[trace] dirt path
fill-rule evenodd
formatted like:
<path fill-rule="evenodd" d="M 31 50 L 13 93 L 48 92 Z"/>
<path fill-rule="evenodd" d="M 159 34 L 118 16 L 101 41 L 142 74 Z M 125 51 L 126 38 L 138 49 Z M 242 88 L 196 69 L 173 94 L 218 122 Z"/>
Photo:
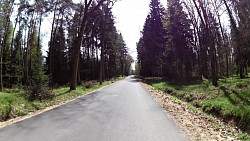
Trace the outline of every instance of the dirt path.
<path fill-rule="evenodd" d="M 158 103 L 162 105 L 162 106 L 166 111 L 172 118 L 180 127 L 189 136 L 191 140 L 196 141 L 237 141 L 236 136 L 238 132 L 237 130 L 231 127 L 224 125 L 224 123 L 217 119 L 209 117 L 209 116 L 203 113 L 198 111 L 190 110 L 190 108 L 188 108 L 187 104 L 174 100 L 173 97 L 163 93 L 162 91 L 159 91 L 146 84 L 142 83 L 143 87 L 149 91 L 153 96 Z"/>

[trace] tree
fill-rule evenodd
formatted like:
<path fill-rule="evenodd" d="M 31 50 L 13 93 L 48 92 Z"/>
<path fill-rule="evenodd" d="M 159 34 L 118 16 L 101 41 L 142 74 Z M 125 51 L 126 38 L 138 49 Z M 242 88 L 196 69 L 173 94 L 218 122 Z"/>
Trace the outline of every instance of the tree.
<path fill-rule="evenodd" d="M 9 28 L 11 23 L 10 18 L 12 13 L 12 9 L 14 4 L 14 0 L 5 0 L 0 2 L 0 18 L 2 19 L 0 23 L 0 82 L 1 92 L 3 89 L 3 70 L 3 63 L 4 49 L 6 49 L 7 41 L 8 41 L 7 39 L 9 36 L 9 32 L 8 28 Z"/>
<path fill-rule="evenodd" d="M 11 87 L 11 76 L 12 78 L 11 73 L 12 72 L 11 65 L 11 56 L 12 50 L 11 45 L 11 41 L 13 37 L 12 38 L 13 26 L 11 22 L 10 22 L 5 34 L 4 41 L 3 51 L 2 56 L 2 69 L 3 85 L 6 87 Z"/>
<path fill-rule="evenodd" d="M 36 86 L 36 85 L 40 86 L 41 85 L 45 85 L 47 83 L 47 79 L 45 75 L 43 64 L 43 61 L 41 49 L 42 48 L 41 43 L 39 47 L 37 47 L 38 39 L 38 32 L 35 30 L 31 36 L 33 36 L 32 39 L 33 39 L 30 45 L 31 45 L 31 58 L 30 62 L 31 66 L 30 71 L 30 82 L 31 86 Z"/>
<path fill-rule="evenodd" d="M 76 90 L 77 79 L 77 75 L 79 62 L 80 48 L 82 44 L 83 37 L 85 28 L 86 28 L 86 24 L 89 16 L 97 9 L 102 5 L 105 0 L 102 0 L 98 1 L 97 5 L 93 7 L 90 7 L 93 1 L 91 0 L 85 0 L 84 3 L 84 5 L 82 5 L 83 10 L 82 11 L 80 14 L 81 16 L 79 17 L 82 17 L 80 21 L 80 27 L 78 33 L 77 39 L 74 50 L 74 55 L 72 69 L 71 79 L 71 83 L 70 90 Z"/>
<path fill-rule="evenodd" d="M 14 40 L 14 46 L 12 56 L 12 68 L 13 84 L 16 84 L 21 85 L 22 83 L 23 70 L 23 66 L 22 62 L 23 58 L 22 41 L 22 29 L 18 29 L 20 30 L 18 31 Z"/>
<path fill-rule="evenodd" d="M 142 38 L 141 38 L 139 49 L 141 46 L 140 52 L 139 50 L 137 54 L 142 53 L 145 55 L 139 55 L 141 59 L 139 59 L 142 63 L 141 70 L 143 75 L 146 76 L 162 76 L 162 64 L 163 60 L 162 59 L 164 47 L 164 38 L 163 19 L 164 9 L 159 0 L 151 0 L 150 7 L 150 12 L 146 19 L 142 33 Z"/>
<path fill-rule="evenodd" d="M 70 1 L 66 1 L 59 3 L 59 1 L 56 1 L 53 11 L 53 19 L 52 26 L 51 35 L 49 43 L 49 48 L 46 65 L 47 67 L 47 73 L 50 77 L 50 85 L 54 85 L 57 84 L 62 85 L 67 83 L 69 79 L 69 76 L 64 74 L 70 73 L 69 68 L 69 66 L 67 56 L 66 45 L 67 47 L 65 29 L 66 29 L 67 21 L 71 15 L 67 14 L 71 9 L 72 11 L 73 3 Z"/>
<path fill-rule="evenodd" d="M 64 75 L 68 73 L 69 73 L 67 60 L 66 55 L 66 51 L 65 53 L 66 48 L 65 43 L 66 42 L 64 30 L 62 26 L 56 28 L 56 31 L 53 31 L 56 33 L 52 33 L 56 36 L 50 42 L 50 49 L 48 53 L 48 61 L 47 64 L 51 64 L 53 65 L 48 65 L 48 72 L 51 72 L 50 77 L 52 86 L 53 84 L 57 84 L 62 85 L 67 83 L 69 78 L 68 75 Z M 49 58 L 53 58 L 52 60 L 50 59 Z M 53 62 L 50 62 L 51 61 Z M 54 67 L 51 67 L 52 66 Z"/>
<path fill-rule="evenodd" d="M 1 64 L 0 68 L 1 72 L 1 87 L 11 87 L 17 84 L 21 84 L 26 86 L 41 85 L 46 83 L 47 77 L 44 73 L 44 69 L 46 69 L 46 74 L 50 76 L 51 80 L 50 84 L 53 85 L 57 84 L 62 85 L 68 83 L 71 77 L 71 85 L 72 91 L 76 86 L 76 81 L 80 82 L 83 80 L 98 79 L 98 73 L 101 74 L 103 79 L 109 78 L 127 73 L 126 69 L 130 66 L 129 59 L 128 50 L 123 39 L 121 34 L 116 29 L 111 9 L 114 1 L 108 0 L 85 0 L 84 2 L 74 3 L 71 0 L 67 1 L 51 0 L 53 1 L 43 0 L 32 1 L 24 0 L 19 0 L 15 6 L 13 1 L 0 1 L 0 16 L 2 20 L 0 23 L 0 44 Z M 53 19 L 47 59 L 44 65 L 41 51 L 42 45 L 41 27 L 43 19 L 51 12 L 53 15 Z M 11 22 L 10 17 L 16 18 Z M 16 12 L 16 16 L 11 14 Z M 73 75 L 65 75 L 71 73 Z"/>
<path fill-rule="evenodd" d="M 200 42 L 201 54 L 200 56 L 205 58 L 201 58 L 201 64 L 206 64 L 201 68 L 203 69 L 202 71 L 204 75 L 205 73 L 205 77 L 209 77 L 209 74 L 206 74 L 207 70 L 208 70 L 208 66 L 207 64 L 210 64 L 211 72 L 211 77 L 213 85 L 216 86 L 218 85 L 218 73 L 217 50 L 216 46 L 218 45 L 217 38 L 218 25 L 214 15 L 215 14 L 211 12 L 211 7 L 209 2 L 205 1 L 198 0 L 198 2 L 194 0 L 193 1 L 194 5 L 198 14 L 200 21 L 200 28 L 201 26 L 200 35 Z M 199 7 L 198 5 L 199 3 Z"/>
<path fill-rule="evenodd" d="M 191 78 L 192 66 L 194 61 L 193 60 L 195 57 L 193 50 L 193 39 L 190 21 L 187 16 L 187 15 L 184 11 L 180 1 L 178 0 L 169 0 L 168 3 L 167 13 L 165 17 L 165 21 L 164 23 L 166 34 L 166 39 L 165 60 L 166 64 L 163 66 L 167 67 L 164 69 L 166 74 L 164 75 L 168 78 L 172 78 L 171 77 L 178 80 L 187 80 Z"/>

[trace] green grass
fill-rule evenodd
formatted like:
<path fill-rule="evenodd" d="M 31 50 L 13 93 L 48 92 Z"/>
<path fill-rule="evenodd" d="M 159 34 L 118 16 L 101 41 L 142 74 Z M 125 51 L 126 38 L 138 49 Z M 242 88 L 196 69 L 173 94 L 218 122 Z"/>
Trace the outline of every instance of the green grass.
<path fill-rule="evenodd" d="M 26 92 L 22 89 L 7 89 L 2 92 L 0 92 L 0 121 L 6 121 L 6 120 L 20 116 L 26 115 L 31 112 L 51 106 L 63 103 L 67 101 L 72 100 L 80 96 L 86 95 L 86 94 L 96 90 L 112 83 L 115 81 L 123 79 L 123 77 L 118 77 L 120 78 L 113 79 L 109 81 L 105 81 L 102 85 L 99 85 L 99 83 L 95 81 L 88 82 L 84 82 L 83 85 L 78 86 L 76 90 L 74 91 L 69 91 L 69 87 L 68 86 L 57 88 L 52 90 L 53 95 L 52 99 L 40 101 L 41 100 L 30 101 L 28 100 L 27 95 L 28 92 Z"/>
<path fill-rule="evenodd" d="M 201 109 L 205 112 L 218 116 L 226 121 L 233 121 L 242 129 L 246 132 L 250 134 L 250 78 L 240 79 L 237 77 L 229 77 L 231 78 L 221 79 L 218 82 L 220 87 L 214 87 L 211 82 L 206 79 L 199 83 L 189 84 L 175 84 L 167 82 L 159 81 L 159 79 L 149 82 L 154 88 L 167 92 L 167 93 L 191 104 L 196 107 Z M 241 139 L 248 140 L 249 138 L 242 134 L 242 137 L 238 137 Z M 144 81 L 147 83 L 153 78 L 144 78 L 148 80 Z"/>
<path fill-rule="evenodd" d="M 4 121 L 8 119 L 13 118 L 15 117 L 24 115 L 35 110 L 35 107 L 25 98 L 24 93 L 15 93 L 5 92 L 1 92 L 0 95 L 0 121 Z"/>

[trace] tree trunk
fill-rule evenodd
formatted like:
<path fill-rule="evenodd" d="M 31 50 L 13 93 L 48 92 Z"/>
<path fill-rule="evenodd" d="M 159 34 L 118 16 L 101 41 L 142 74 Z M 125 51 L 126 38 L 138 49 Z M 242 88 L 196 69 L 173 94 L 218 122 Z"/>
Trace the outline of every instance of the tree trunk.
<path fill-rule="evenodd" d="M 100 85 L 102 85 L 103 79 L 104 65 L 104 59 L 103 61 L 104 57 L 104 51 L 103 53 L 104 48 L 104 45 L 102 45 L 101 50 L 101 57 L 100 68 L 99 77 L 99 81 Z M 103 42 L 103 44 L 104 44 L 104 43 Z"/>
<path fill-rule="evenodd" d="M 41 39 L 40 34 L 41 30 L 42 16 L 42 11 L 40 14 L 39 21 L 38 34 L 37 48 L 37 53 L 39 53 L 39 51 L 38 51 L 40 48 L 40 37 Z"/>
<path fill-rule="evenodd" d="M 0 90 L 3 91 L 3 76 L 2 78 L 3 72 L 3 68 L 2 70 L 3 64 L 2 66 L 3 60 L 3 56 L 2 58 L 3 54 L 3 47 L 1 47 L 1 49 L 0 56 L 1 54 L 0 63 L 1 63 L 0 66 L 0 88 L 1 86 Z"/>
<path fill-rule="evenodd" d="M 74 52 L 73 63 L 72 67 L 71 82 L 70 90 L 76 90 L 77 80 L 77 75 L 79 63 L 80 52 L 80 48 L 82 43 L 83 36 L 87 20 L 86 18 L 88 17 L 84 16 L 83 21 L 82 19 L 80 30 L 78 34 L 78 38 L 76 44 L 74 48 Z"/>
<path fill-rule="evenodd" d="M 88 16 L 91 14 L 98 8 L 102 5 L 105 0 L 100 0 L 97 5 L 90 10 L 89 9 L 90 5 L 92 4 L 93 0 L 85 0 L 84 2 L 85 4 L 84 9 L 84 13 L 82 21 L 81 20 L 80 31 L 79 30 L 78 35 L 76 45 L 74 48 L 73 64 L 72 66 L 71 83 L 70 90 L 76 90 L 77 78 L 77 74 L 79 62 L 80 48 L 82 43 L 84 31 L 85 30 Z"/>
<path fill-rule="evenodd" d="M 104 14 L 104 24 L 102 26 L 102 35 L 103 35 L 101 40 L 102 44 L 101 49 L 101 61 L 100 68 L 99 77 L 99 81 L 100 85 L 102 85 L 104 77 L 104 50 L 105 44 L 104 42 L 106 34 L 105 35 L 106 25 L 108 10 L 108 4 L 107 4 L 104 12 L 105 16 Z M 107 3 L 109 3 L 109 0 L 108 1 Z"/>
<path fill-rule="evenodd" d="M 237 51 L 238 55 L 237 57 L 238 59 L 237 58 L 238 61 L 240 77 L 242 80 L 245 76 L 244 75 L 244 71 L 243 58 L 241 46 L 241 39 L 239 31 L 236 24 L 235 20 L 231 11 L 226 1 L 227 0 L 223 0 L 225 6 L 229 16 L 232 29 L 233 33 L 234 33 L 236 46 Z"/>

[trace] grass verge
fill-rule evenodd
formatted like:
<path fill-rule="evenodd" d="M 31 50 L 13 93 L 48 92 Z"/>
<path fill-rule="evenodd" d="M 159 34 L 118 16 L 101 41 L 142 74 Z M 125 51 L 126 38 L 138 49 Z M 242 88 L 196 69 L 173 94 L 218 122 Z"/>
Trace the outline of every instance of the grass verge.
<path fill-rule="evenodd" d="M 249 137 L 250 129 L 250 78 L 240 79 L 236 77 L 233 77 L 225 79 L 219 79 L 219 87 L 214 87 L 211 82 L 205 79 L 200 82 L 192 84 L 179 84 L 166 82 L 161 78 L 143 78 L 144 82 L 148 83 L 153 87 L 157 89 L 165 92 L 184 101 L 189 103 L 198 108 L 209 114 L 211 114 L 223 120 L 223 121 L 238 127 L 246 133 L 246 134 L 243 133 L 239 135 L 239 139 L 246 140 L 250 140 L 250 135 Z"/>
<path fill-rule="evenodd" d="M 52 91 L 53 98 L 46 100 L 36 100 L 32 101 L 28 100 L 27 95 L 27 91 L 26 91 L 22 89 L 6 89 L 5 91 L 1 92 L 0 93 L 0 122 L 6 121 L 13 118 L 26 115 L 32 112 L 34 112 L 38 110 L 44 109 L 48 107 L 56 105 L 65 103 L 66 102 L 77 98 L 80 96 L 82 96 L 99 89 L 112 83 L 115 81 L 123 79 L 123 77 L 118 77 L 120 78 L 113 79 L 109 81 L 105 81 L 102 85 L 99 85 L 99 82 L 95 81 L 91 81 L 83 82 L 83 84 L 77 87 L 76 91 L 69 91 L 69 87 L 67 86 L 54 89 L 50 90 Z"/>

